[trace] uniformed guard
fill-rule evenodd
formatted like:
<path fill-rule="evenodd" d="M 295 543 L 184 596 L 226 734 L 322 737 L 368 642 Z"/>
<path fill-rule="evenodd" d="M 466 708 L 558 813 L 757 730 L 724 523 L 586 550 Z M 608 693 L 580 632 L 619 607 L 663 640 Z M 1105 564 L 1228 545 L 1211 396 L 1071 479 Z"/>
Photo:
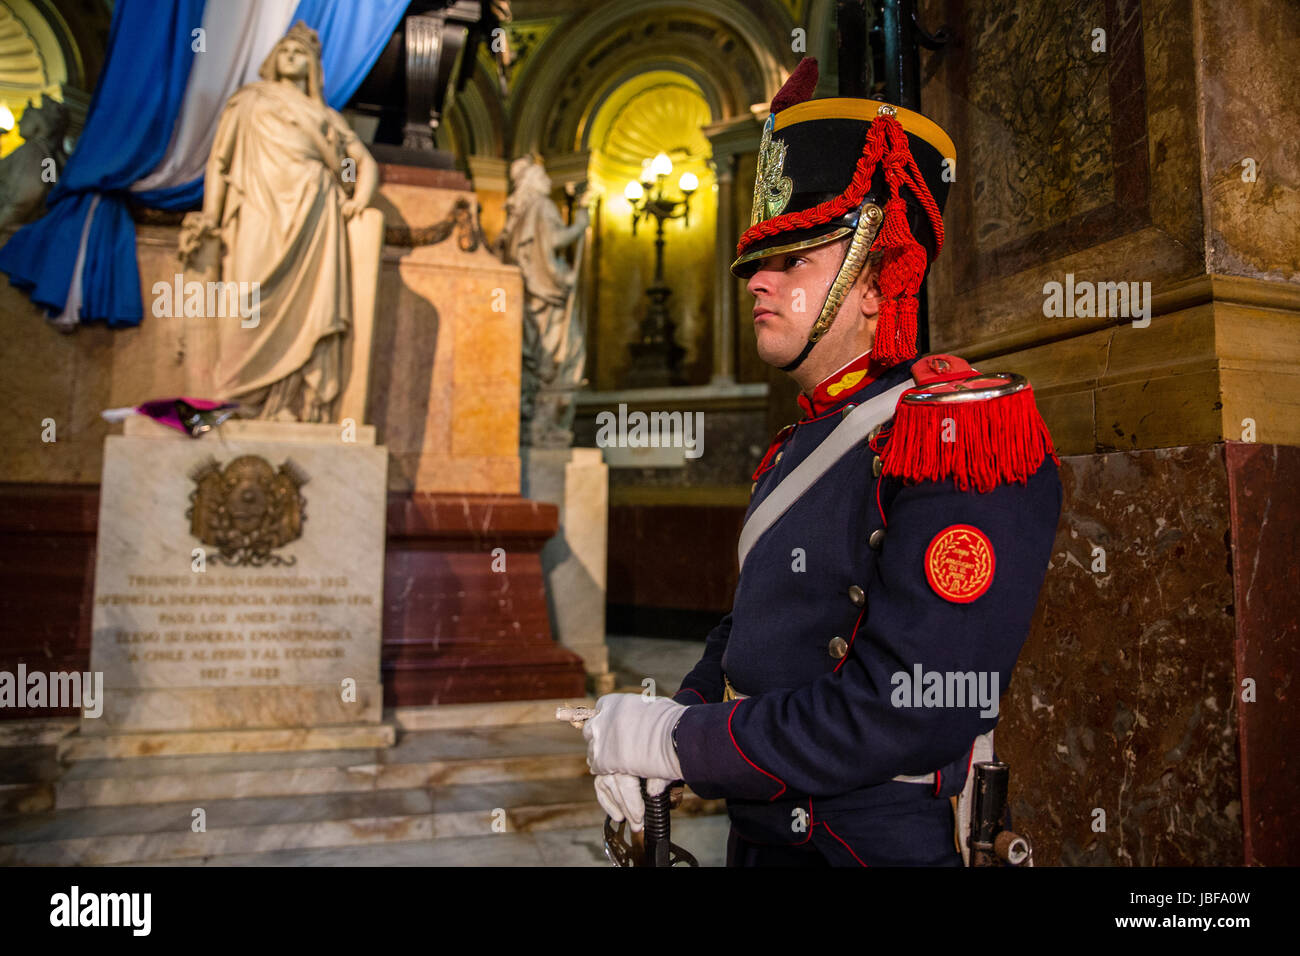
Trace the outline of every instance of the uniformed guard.
<path fill-rule="evenodd" d="M 816 61 L 805 58 L 774 100 L 761 139 L 752 224 L 740 238 L 733 273 L 750 281 L 759 355 L 797 379 L 804 418 L 780 432 L 760 464 L 739 547 L 740 574 L 732 610 L 708 636 L 702 658 L 672 699 L 606 694 L 584 728 L 598 798 L 613 818 L 640 827 L 644 809 L 637 778 L 646 778 L 650 795 L 679 778 L 704 798 L 726 798 L 731 822 L 728 865 L 962 865 L 965 833 L 953 818 L 973 761 L 992 758 L 991 731 L 1037 603 L 1060 513 L 1059 462 L 1026 380 L 1013 374 L 982 374 L 954 355 L 916 356 L 916 294 L 943 241 L 942 209 L 956 149 L 941 127 L 915 112 L 864 98 L 810 99 L 817 77 Z"/>

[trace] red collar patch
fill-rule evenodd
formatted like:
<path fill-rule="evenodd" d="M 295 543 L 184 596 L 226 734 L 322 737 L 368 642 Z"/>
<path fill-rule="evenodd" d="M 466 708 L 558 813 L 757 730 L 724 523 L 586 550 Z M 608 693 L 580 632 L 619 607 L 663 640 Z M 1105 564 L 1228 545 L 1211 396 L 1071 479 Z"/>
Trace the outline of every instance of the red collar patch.
<path fill-rule="evenodd" d="M 799 405 L 809 417 L 814 417 L 843 402 L 846 397 L 860 390 L 877 379 L 886 368 L 873 364 L 871 353 L 867 352 L 848 363 L 816 386 L 811 397 L 801 392 L 798 397 Z"/>

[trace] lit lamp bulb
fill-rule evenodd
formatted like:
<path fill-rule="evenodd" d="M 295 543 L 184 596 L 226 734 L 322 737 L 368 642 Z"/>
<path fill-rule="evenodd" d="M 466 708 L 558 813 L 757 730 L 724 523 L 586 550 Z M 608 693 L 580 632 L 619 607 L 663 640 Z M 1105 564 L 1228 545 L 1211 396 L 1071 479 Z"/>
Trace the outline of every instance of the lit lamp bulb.
<path fill-rule="evenodd" d="M 661 152 L 652 159 L 650 170 L 657 177 L 668 177 L 672 172 L 673 167 L 670 159 L 666 154 Z"/>
<path fill-rule="evenodd" d="M 686 172 L 681 177 L 679 181 L 679 187 L 683 193 L 689 194 L 694 192 L 698 187 L 699 183 L 696 175 L 690 172 Z"/>
<path fill-rule="evenodd" d="M 14 128 L 15 120 L 13 113 L 7 105 L 0 104 L 0 132 L 9 132 Z"/>
<path fill-rule="evenodd" d="M 644 190 L 640 183 L 636 181 L 629 181 L 625 187 L 623 195 L 629 202 L 634 204 L 642 199 L 644 195 Z"/>

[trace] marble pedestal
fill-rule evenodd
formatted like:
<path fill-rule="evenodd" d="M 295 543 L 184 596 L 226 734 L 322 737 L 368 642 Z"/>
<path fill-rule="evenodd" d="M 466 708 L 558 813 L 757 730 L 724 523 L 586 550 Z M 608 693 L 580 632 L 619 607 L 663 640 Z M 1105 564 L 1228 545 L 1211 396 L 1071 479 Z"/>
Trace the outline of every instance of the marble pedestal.
<path fill-rule="evenodd" d="M 606 575 L 608 530 L 608 469 L 598 448 L 547 449 L 526 447 L 520 450 L 524 497 L 555 504 L 559 510 L 560 531 L 543 547 L 542 556 L 553 632 L 559 641 L 582 658 L 594 694 L 598 695 L 613 691 L 614 676 L 609 669 L 605 630 Z"/>
<path fill-rule="evenodd" d="M 557 530 L 557 507 L 511 495 L 445 495 L 393 492 L 389 498 L 384 621 L 383 674 L 387 702 L 398 707 L 518 700 L 583 697 L 585 689 L 583 660 L 552 639 L 540 551 Z"/>
<path fill-rule="evenodd" d="M 461 174 L 384 165 L 376 204 L 387 226 L 380 262 L 365 417 L 388 456 L 388 551 L 376 563 L 386 574 L 384 681 L 392 705 L 574 697 L 583 693 L 584 662 L 551 638 L 539 552 L 554 529 L 555 507 L 521 499 L 518 442 L 523 287 L 518 268 L 504 265 L 484 247 L 474 214 L 476 196 Z M 169 395 L 189 394 L 188 373 L 203 360 L 194 324 L 148 315 L 138 327 L 121 329 L 86 324 L 73 337 L 55 331 L 23 294 L 0 281 L 0 311 L 29 330 L 20 347 L 0 348 L 0 387 L 13 414 L 0 423 L 0 607 L 10 631 L 0 634 L 0 668 L 85 669 L 90 652 L 92 582 L 105 439 L 121 427 L 102 420 L 99 411 Z M 140 224 L 136 232 L 142 297 L 149 303 L 155 282 L 170 281 L 178 271 L 176 225 Z M 61 708 L 0 709 L 0 720 L 72 712 Z M 509 571 L 504 576 L 491 570 L 493 548 L 507 549 Z"/>
<path fill-rule="evenodd" d="M 78 733 L 59 748 L 66 759 L 150 754 L 372 747 L 393 744 L 394 729 L 381 724 L 382 692 L 379 674 L 387 457 L 368 427 L 353 436 L 337 426 L 232 421 L 196 441 L 140 417 L 129 422 L 124 436 L 107 438 L 98 529 L 90 670 L 103 673 L 103 713 L 83 717 Z M 220 539 L 218 533 L 233 527 L 245 537 Z"/>

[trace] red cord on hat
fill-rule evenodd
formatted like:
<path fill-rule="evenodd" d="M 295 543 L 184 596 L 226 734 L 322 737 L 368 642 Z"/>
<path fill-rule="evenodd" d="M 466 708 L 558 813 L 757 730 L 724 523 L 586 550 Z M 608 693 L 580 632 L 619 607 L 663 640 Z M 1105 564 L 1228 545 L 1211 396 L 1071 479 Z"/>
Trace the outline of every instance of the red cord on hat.
<path fill-rule="evenodd" d="M 861 205 L 877 166 L 882 163 L 891 194 L 884 207 L 884 221 L 872 247 L 885 253 L 879 282 L 883 299 L 872 354 L 883 365 L 892 365 L 916 355 L 917 294 L 928 264 L 925 251 L 908 227 L 905 201 L 900 192 L 901 185 L 908 185 L 925 210 L 935 237 L 936 258 L 943 245 L 944 229 L 940 211 L 911 153 L 906 133 L 894 115 L 880 114 L 872 121 L 850 183 L 842 195 L 805 210 L 783 214 L 753 225 L 741 235 L 737 248 L 738 257 L 757 240 L 796 229 L 805 229 L 833 221 Z"/>

